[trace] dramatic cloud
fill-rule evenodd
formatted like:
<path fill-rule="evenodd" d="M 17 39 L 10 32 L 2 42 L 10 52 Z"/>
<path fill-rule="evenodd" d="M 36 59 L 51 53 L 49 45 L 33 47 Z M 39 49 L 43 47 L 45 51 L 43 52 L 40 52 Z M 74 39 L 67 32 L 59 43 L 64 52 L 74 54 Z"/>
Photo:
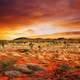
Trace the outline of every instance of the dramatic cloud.
<path fill-rule="evenodd" d="M 76 19 L 76 15 L 79 19 L 80 18 L 79 13 L 80 15 L 80 0 L 0 0 L 0 17 L 1 15 L 0 21 L 2 22 L 6 22 L 6 23 L 10 21 L 11 22 L 17 22 L 21 21 L 22 17 L 24 18 L 25 17 L 27 18 L 25 19 L 30 18 L 38 18 L 38 19 L 42 17 L 42 18 L 47 17 L 51 17 L 56 18 L 54 17 L 59 18 L 64 18 L 70 16 L 68 17 L 73 17 L 73 19 Z"/>
<path fill-rule="evenodd" d="M 28 25 L 31 25 L 38 22 L 38 23 L 40 22 L 41 23 L 51 21 L 51 23 L 55 23 L 55 25 L 57 25 L 52 27 L 62 26 L 64 28 L 71 28 L 70 31 L 73 28 L 77 28 L 74 30 L 80 29 L 80 0 L 0 0 L 0 33 L 2 33 L 2 34 L 9 31 L 13 31 L 17 29 L 18 29 L 22 28 L 21 29 L 25 26 L 27 29 Z M 36 28 L 38 27 L 36 26 L 35 26 Z M 46 26 L 43 27 L 46 28 Z"/>

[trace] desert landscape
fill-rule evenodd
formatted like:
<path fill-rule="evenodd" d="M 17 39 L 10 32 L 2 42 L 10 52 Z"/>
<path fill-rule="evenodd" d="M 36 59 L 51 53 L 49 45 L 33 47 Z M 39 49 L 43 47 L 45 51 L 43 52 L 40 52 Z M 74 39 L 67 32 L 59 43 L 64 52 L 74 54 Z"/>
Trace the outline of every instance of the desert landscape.
<path fill-rule="evenodd" d="M 21 38 L 17 38 L 13 40 L 0 40 L 0 80 L 80 80 L 80 38 L 74 39 L 69 38 L 69 39 L 64 38 L 50 39 L 34 38 L 36 39 L 22 37 Z"/>
<path fill-rule="evenodd" d="M 80 80 L 80 0 L 0 0 L 0 80 Z"/>

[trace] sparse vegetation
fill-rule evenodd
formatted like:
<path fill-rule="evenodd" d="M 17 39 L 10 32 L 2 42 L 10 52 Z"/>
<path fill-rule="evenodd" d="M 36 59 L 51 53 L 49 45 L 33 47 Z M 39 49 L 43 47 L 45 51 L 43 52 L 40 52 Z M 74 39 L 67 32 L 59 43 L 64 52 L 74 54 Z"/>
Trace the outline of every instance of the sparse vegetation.
<path fill-rule="evenodd" d="M 22 38 L 11 41 L 0 41 L 0 79 L 2 75 L 8 78 L 5 79 L 8 80 L 9 77 L 10 78 L 15 78 L 12 80 L 17 80 L 17 78 L 19 78 L 18 80 L 72 80 L 70 79 L 76 80 L 80 80 L 80 39 L 66 39 L 62 38 L 58 39 L 25 39 L 27 38 L 21 39 Z"/>

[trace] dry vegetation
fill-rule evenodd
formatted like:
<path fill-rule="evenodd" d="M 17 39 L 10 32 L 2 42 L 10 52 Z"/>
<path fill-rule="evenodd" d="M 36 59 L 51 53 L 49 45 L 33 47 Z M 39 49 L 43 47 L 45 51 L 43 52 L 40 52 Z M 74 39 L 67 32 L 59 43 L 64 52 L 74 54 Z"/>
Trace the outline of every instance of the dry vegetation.
<path fill-rule="evenodd" d="M 11 41 L 0 41 L 0 80 L 80 80 L 80 39 L 65 39 L 61 38 L 59 39 L 55 39 L 51 40 L 47 39 L 36 39 L 32 40 L 26 39 L 18 39 Z"/>

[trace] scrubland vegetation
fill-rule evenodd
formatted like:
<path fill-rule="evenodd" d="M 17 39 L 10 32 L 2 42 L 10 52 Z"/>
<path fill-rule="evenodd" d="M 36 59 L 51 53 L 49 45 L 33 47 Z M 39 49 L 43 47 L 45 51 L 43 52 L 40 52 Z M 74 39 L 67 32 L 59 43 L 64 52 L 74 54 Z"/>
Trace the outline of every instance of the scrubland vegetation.
<path fill-rule="evenodd" d="M 80 80 L 80 39 L 66 39 L 60 38 L 58 39 L 30 39 L 32 40 L 26 39 L 18 39 L 10 41 L 0 41 L 0 80 Z"/>

